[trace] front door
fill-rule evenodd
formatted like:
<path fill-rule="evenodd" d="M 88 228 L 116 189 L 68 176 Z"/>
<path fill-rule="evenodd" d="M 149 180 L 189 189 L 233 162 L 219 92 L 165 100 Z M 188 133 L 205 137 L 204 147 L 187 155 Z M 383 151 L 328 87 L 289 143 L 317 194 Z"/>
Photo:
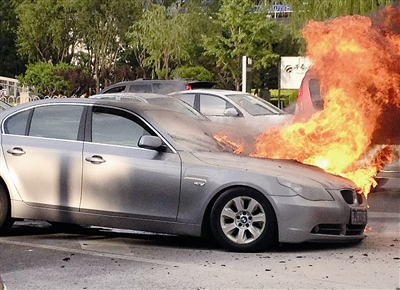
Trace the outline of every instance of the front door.
<path fill-rule="evenodd" d="M 179 202 L 181 165 L 180 157 L 177 153 L 169 152 L 160 152 L 153 150 L 139 148 L 137 144 L 140 137 L 145 134 L 154 134 L 145 124 L 132 114 L 114 109 L 94 107 L 88 129 L 91 133 L 91 141 L 84 144 L 83 165 L 83 184 L 81 208 L 82 212 L 98 213 L 125 217 L 168 220 L 176 220 Z"/>

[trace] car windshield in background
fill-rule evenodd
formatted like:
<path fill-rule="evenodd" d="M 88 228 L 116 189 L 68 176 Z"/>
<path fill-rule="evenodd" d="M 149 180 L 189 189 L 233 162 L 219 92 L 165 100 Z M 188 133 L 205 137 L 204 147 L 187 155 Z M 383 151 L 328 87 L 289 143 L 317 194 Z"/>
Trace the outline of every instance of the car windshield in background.
<path fill-rule="evenodd" d="M 213 132 L 212 126 L 208 126 L 197 120 L 174 111 L 162 110 L 164 111 L 156 110 L 146 110 L 146 114 L 157 123 L 161 125 L 174 140 L 176 142 L 175 146 L 177 150 L 201 151 L 218 152 L 224 151 L 226 149 L 214 139 L 213 134 L 218 132 Z"/>
<path fill-rule="evenodd" d="M 276 115 L 285 114 L 285 112 L 281 110 L 272 104 L 258 97 L 248 94 L 231 94 L 226 96 L 239 105 L 250 114 L 254 116 L 267 115 Z"/>

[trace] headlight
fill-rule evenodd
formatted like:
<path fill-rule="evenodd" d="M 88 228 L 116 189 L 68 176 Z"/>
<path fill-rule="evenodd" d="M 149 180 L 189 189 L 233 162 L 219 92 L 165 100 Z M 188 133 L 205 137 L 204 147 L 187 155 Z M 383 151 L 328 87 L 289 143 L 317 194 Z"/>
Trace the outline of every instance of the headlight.
<path fill-rule="evenodd" d="M 277 181 L 283 186 L 287 187 L 294 191 L 297 194 L 306 199 L 314 201 L 330 201 L 335 200 L 326 189 L 319 183 L 306 178 L 302 178 L 294 177 L 290 179 L 285 178 L 281 177 L 277 177 Z"/>

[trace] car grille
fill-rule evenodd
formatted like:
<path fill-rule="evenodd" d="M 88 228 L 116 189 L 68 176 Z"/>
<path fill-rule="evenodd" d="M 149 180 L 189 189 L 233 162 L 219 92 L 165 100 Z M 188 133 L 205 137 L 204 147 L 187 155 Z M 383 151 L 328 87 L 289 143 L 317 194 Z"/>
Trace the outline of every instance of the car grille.
<path fill-rule="evenodd" d="M 345 224 L 347 225 L 339 224 L 319 224 L 312 229 L 311 233 L 315 234 L 332 235 L 341 235 L 350 236 L 359 235 L 363 234 L 365 227 L 365 225 L 357 225 Z"/>
<path fill-rule="evenodd" d="M 363 195 L 360 193 L 356 193 L 355 191 L 351 190 L 342 190 L 340 191 L 343 198 L 346 202 L 348 204 L 354 204 L 356 200 L 358 204 L 362 204 L 363 202 Z"/>

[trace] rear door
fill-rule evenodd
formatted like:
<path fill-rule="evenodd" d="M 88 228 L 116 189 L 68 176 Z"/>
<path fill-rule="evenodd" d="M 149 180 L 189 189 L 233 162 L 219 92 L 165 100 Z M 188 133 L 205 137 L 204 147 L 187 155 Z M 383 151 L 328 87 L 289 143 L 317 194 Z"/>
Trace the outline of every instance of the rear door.
<path fill-rule="evenodd" d="M 105 108 L 98 106 L 93 108 L 93 111 L 87 123 L 88 136 L 84 145 L 83 168 L 83 183 L 81 209 L 82 212 L 96 213 L 136 218 L 171 220 L 176 220 L 178 208 L 180 191 L 181 161 L 179 155 L 171 151 L 161 152 L 138 147 L 138 141 L 142 135 L 155 133 L 138 118 L 130 113 L 122 110 Z"/>
<path fill-rule="evenodd" d="M 84 109 L 84 105 L 59 104 L 40 106 L 17 113 L 9 117 L 5 122 L 5 132 L 2 137 L 2 146 L 8 168 L 11 173 L 12 179 L 23 201 L 34 206 L 55 208 L 67 210 L 78 210 L 81 196 L 82 159 L 83 141 L 78 138 L 83 129 L 80 125 Z"/>

